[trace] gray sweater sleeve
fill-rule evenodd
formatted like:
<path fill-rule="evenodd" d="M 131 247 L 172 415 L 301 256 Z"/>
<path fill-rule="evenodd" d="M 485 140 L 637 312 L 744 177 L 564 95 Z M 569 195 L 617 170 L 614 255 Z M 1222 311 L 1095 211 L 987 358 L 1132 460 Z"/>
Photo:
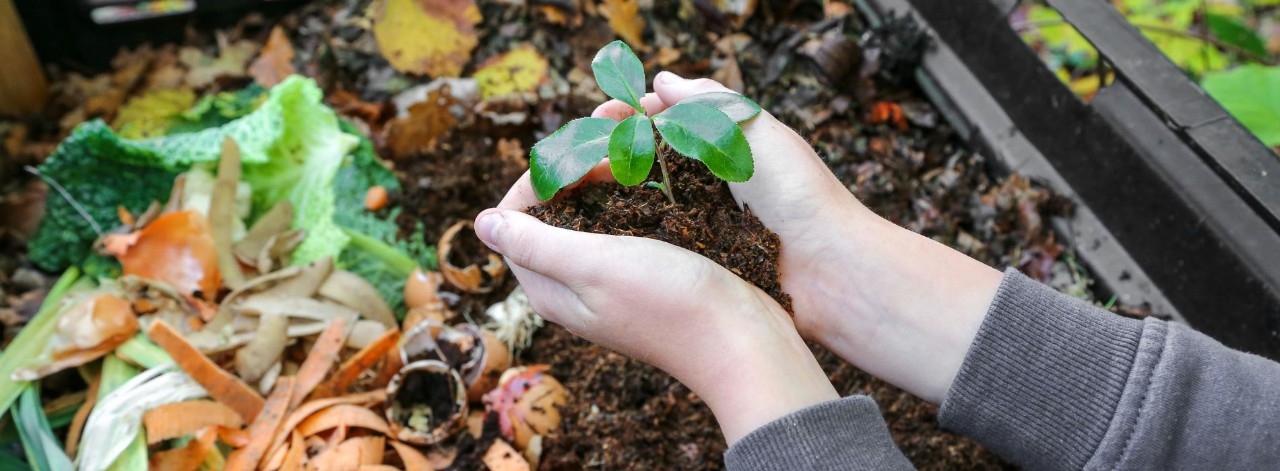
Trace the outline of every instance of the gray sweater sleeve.
<path fill-rule="evenodd" d="M 1031 469 L 1280 469 L 1280 364 L 1228 348 L 1183 326 L 1152 319 L 1141 321 L 1122 318 L 1045 287 L 1010 269 L 939 412 L 942 425 L 974 438 L 1007 459 Z M 741 439 L 725 455 L 729 470 L 795 469 L 911 469 L 911 465 L 895 447 L 873 401 L 862 395 L 813 406 L 772 422 Z"/>
<path fill-rule="evenodd" d="M 1005 458 L 1031 469 L 1280 469 L 1280 364 L 1229 348 L 1183 325 L 1153 319 L 1135 320 L 1120 317 L 1056 292 L 1010 269 L 939 412 L 941 424 L 973 438 Z"/>

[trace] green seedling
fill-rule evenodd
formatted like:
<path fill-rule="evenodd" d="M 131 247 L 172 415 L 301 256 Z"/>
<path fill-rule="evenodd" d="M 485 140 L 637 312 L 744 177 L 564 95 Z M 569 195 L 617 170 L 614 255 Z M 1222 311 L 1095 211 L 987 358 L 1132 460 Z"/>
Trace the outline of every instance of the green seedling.
<path fill-rule="evenodd" d="M 633 107 L 637 113 L 619 122 L 605 118 L 586 117 L 573 120 L 534 145 L 531 151 L 531 177 L 535 192 L 542 201 L 548 200 L 566 186 L 582 178 L 607 155 L 612 176 L 622 185 L 633 186 L 644 183 L 657 159 L 663 182 L 650 182 L 647 186 L 659 189 L 674 203 L 666 162 L 655 141 L 654 128 L 661 136 L 664 144 L 677 153 L 701 162 L 717 177 L 728 182 L 744 182 L 751 178 L 754 168 L 751 151 L 739 123 L 754 118 L 762 111 L 758 104 L 739 94 L 727 92 L 703 93 L 688 98 L 649 118 L 639 100 L 645 93 L 645 77 L 642 63 L 623 41 L 614 41 L 600 50 L 592 61 L 592 69 L 599 86 L 607 95 Z"/>

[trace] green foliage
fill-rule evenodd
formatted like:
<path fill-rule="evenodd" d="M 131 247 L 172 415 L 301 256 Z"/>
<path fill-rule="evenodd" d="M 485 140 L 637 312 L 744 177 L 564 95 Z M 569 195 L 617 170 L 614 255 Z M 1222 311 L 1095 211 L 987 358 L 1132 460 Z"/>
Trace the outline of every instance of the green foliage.
<path fill-rule="evenodd" d="M 267 89 L 256 83 L 238 90 L 221 92 L 204 96 L 192 106 L 181 114 L 178 120 L 169 127 L 168 133 L 172 134 L 194 132 L 224 125 L 249 114 L 264 102 L 267 97 Z"/>
<path fill-rule="evenodd" d="M 642 63 L 627 44 L 620 40 L 615 40 L 598 51 L 591 64 L 599 88 L 612 98 L 617 99 L 632 106 L 639 114 L 644 114 L 645 110 L 638 100 L 645 95 L 645 75 Z"/>
<path fill-rule="evenodd" d="M 729 182 L 745 182 L 752 176 L 754 168 L 751 150 L 739 126 L 725 114 L 714 108 L 699 103 L 679 103 L 654 116 L 653 121 L 666 143 L 678 153 L 703 162 L 714 175 Z"/>
<path fill-rule="evenodd" d="M 654 163 L 656 143 L 653 134 L 653 125 L 648 117 L 641 113 L 627 118 L 614 128 L 609 138 L 610 168 L 618 183 L 627 186 L 637 185 L 646 179 Z"/>
<path fill-rule="evenodd" d="M 726 92 L 705 93 L 690 97 L 651 118 L 647 117 L 638 99 L 645 94 L 643 65 L 623 41 L 614 41 L 600 50 L 591 64 L 598 83 L 608 95 L 632 106 L 638 112 L 619 123 L 603 118 L 582 118 L 571 121 L 533 146 L 530 157 L 532 186 L 540 200 L 548 200 L 560 190 L 585 176 L 607 154 L 610 159 L 610 170 L 619 183 L 630 187 L 642 183 L 650 173 L 655 159 L 662 163 L 662 183 L 651 182 L 649 187 L 658 188 L 674 203 L 663 155 L 656 149 L 652 130 L 656 129 L 671 148 L 678 153 L 702 162 L 718 177 L 729 182 L 742 182 L 750 178 L 754 169 L 750 148 L 738 123 L 756 117 L 761 111 L 759 105 L 742 95 Z"/>
<path fill-rule="evenodd" d="M 122 206 L 135 214 L 144 210 L 153 202 L 166 200 L 178 171 L 160 164 L 157 157 L 146 151 L 124 145 L 105 123 L 96 120 L 80 125 L 40 167 L 41 174 L 48 180 L 60 184 L 86 214 L 82 215 L 71 201 L 53 187 L 49 193 L 43 219 L 29 245 L 28 258 L 36 265 L 48 271 L 59 271 L 85 260 L 99 231 L 113 227 L 117 221 L 117 206 Z M 114 179 L 127 179 L 128 184 L 103 184 Z"/>
<path fill-rule="evenodd" d="M 68 470 L 72 468 L 72 462 L 61 448 L 59 440 L 55 436 L 41 407 L 38 383 L 29 383 L 23 389 L 13 413 L 18 430 L 28 462 L 34 469 L 42 471 Z"/>
<path fill-rule="evenodd" d="M 1265 42 L 1257 33 L 1247 27 L 1238 19 L 1223 14 L 1207 13 L 1205 17 L 1205 23 L 1214 36 L 1225 43 L 1234 45 L 1244 50 L 1264 58 L 1268 53 Z"/>
<path fill-rule="evenodd" d="M 407 239 L 394 239 L 394 232 L 389 239 L 379 240 L 357 231 L 347 231 L 350 241 L 337 260 L 337 265 L 363 278 L 375 286 L 389 306 L 402 318 L 405 312 L 403 290 L 408 277 L 414 269 L 420 267 L 425 270 L 433 270 L 438 268 L 435 248 L 426 242 L 422 224 L 420 222 Z"/>
<path fill-rule="evenodd" d="M 618 123 L 610 119 L 586 117 L 573 120 L 558 130 L 534 145 L 531 150 L 531 180 L 537 196 L 544 201 L 550 199 L 556 192 L 586 175 L 608 152 L 610 135 Z"/>
<path fill-rule="evenodd" d="M 753 101 L 740 94 L 728 92 L 712 92 L 694 95 L 681 101 L 681 103 L 696 103 L 706 105 L 721 111 L 737 124 L 754 118 L 762 111 L 760 106 Z"/>
<path fill-rule="evenodd" d="M 1258 65 L 1245 65 L 1229 71 L 1207 74 L 1202 81 L 1203 88 L 1238 120 L 1265 144 L 1272 147 L 1280 146 L 1280 67 L 1269 67 Z"/>

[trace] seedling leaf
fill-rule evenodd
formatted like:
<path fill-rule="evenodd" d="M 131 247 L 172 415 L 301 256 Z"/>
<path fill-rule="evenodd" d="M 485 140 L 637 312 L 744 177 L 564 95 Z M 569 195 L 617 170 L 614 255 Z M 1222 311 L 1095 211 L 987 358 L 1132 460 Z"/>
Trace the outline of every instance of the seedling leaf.
<path fill-rule="evenodd" d="M 754 168 L 751 150 L 739 126 L 724 113 L 705 104 L 681 102 L 654 116 L 653 121 L 665 141 L 680 154 L 703 162 L 714 175 L 728 182 L 745 182 L 752 176 Z"/>
<path fill-rule="evenodd" d="M 655 158 L 655 144 L 652 121 L 642 113 L 625 119 L 612 131 L 609 141 L 610 168 L 617 182 L 626 186 L 634 186 L 645 180 L 653 165 Z"/>
<path fill-rule="evenodd" d="M 537 196 L 544 201 L 548 200 L 559 190 L 581 178 L 606 156 L 608 152 L 610 134 L 619 123 L 609 119 L 588 117 L 573 120 L 546 138 L 535 144 L 531 150 L 531 180 Z"/>
<path fill-rule="evenodd" d="M 761 111 L 761 107 L 750 99 L 740 94 L 729 92 L 711 92 L 694 95 L 684 99 L 680 103 L 697 103 L 707 105 L 724 113 L 732 120 L 739 123 L 749 120 L 757 116 Z"/>
<path fill-rule="evenodd" d="M 634 108 L 641 114 L 646 114 L 639 101 L 644 94 L 645 86 L 645 75 L 642 63 L 628 45 L 620 40 L 615 40 L 607 45 L 598 52 L 594 58 L 591 65 L 597 83 L 601 90 L 611 97 L 628 104 Z"/>

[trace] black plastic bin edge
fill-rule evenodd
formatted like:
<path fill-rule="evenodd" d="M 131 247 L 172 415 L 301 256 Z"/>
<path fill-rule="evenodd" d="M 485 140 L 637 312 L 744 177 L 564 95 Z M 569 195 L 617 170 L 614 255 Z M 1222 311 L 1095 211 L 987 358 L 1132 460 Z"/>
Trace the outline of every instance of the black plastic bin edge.
<path fill-rule="evenodd" d="M 1002 168 L 1037 178 L 1081 203 L 1077 216 L 1054 224 L 1075 249 L 1104 291 L 1114 293 L 1127 303 L 1147 303 L 1153 311 L 1190 324 L 1232 347 L 1280 359 L 1280 297 L 1267 272 L 1266 259 L 1280 252 L 1266 253 L 1273 231 L 1243 232 L 1241 227 L 1268 227 L 1261 218 L 1241 223 L 1240 214 L 1195 202 L 1181 182 L 1168 176 L 1167 164 L 1151 158 L 1166 150 L 1132 135 L 1134 131 L 1114 123 L 1116 107 L 1084 105 L 1062 86 L 1008 26 L 1006 15 L 1010 2 L 998 7 L 987 2 L 953 2 L 922 0 L 861 0 L 858 5 L 873 16 L 891 12 L 911 14 L 928 27 L 937 40 L 920 73 L 921 86 L 977 149 L 991 156 Z M 1195 150 L 1165 128 L 1164 144 L 1190 152 Z M 1199 195 L 1206 188 L 1224 188 L 1231 182 L 1202 180 L 1189 192 Z M 1146 114 L 1159 125 L 1165 121 L 1144 106 L 1129 117 Z M 1248 202 L 1238 198 L 1230 201 L 1238 208 Z M 941 32 L 929 19 L 943 21 Z M 1126 89 L 1107 92 L 1118 97 Z"/>

